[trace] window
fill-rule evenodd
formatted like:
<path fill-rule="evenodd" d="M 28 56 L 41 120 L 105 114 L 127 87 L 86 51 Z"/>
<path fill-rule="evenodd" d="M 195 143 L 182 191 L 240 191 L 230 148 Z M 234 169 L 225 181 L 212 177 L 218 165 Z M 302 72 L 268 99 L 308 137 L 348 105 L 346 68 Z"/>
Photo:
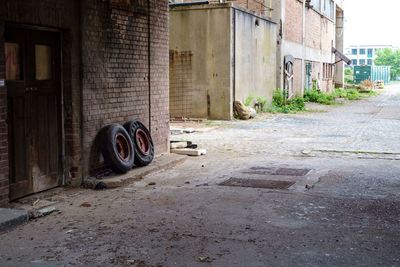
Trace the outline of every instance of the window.
<path fill-rule="evenodd" d="M 6 68 L 6 80 L 20 80 L 21 78 L 21 65 L 20 60 L 21 62 L 20 51 L 20 44 L 16 43 L 5 43 Z"/>
<path fill-rule="evenodd" d="M 35 54 L 36 76 L 36 80 L 50 80 L 52 77 L 52 50 L 50 46 L 42 45 L 35 45 Z"/>
<path fill-rule="evenodd" d="M 357 59 L 353 59 L 352 61 L 352 65 L 355 65 L 353 66 L 357 65 Z"/>
<path fill-rule="evenodd" d="M 368 59 L 367 62 L 368 65 L 372 65 L 372 59 Z"/>
<path fill-rule="evenodd" d="M 360 65 L 365 65 L 365 59 L 360 59 L 359 62 Z"/>
<path fill-rule="evenodd" d="M 311 4 L 315 10 L 320 11 L 321 11 L 321 1 L 319 0 L 312 0 L 311 3 Z"/>
<path fill-rule="evenodd" d="M 326 79 L 332 79 L 333 77 L 333 65 L 328 63 L 323 63 L 323 78 Z"/>
<path fill-rule="evenodd" d="M 334 18 L 334 10 L 335 6 L 333 1 L 331 0 L 323 0 L 323 14 L 329 18 L 333 20 Z"/>
<path fill-rule="evenodd" d="M 369 49 L 367 50 L 368 56 L 368 57 L 372 57 L 373 53 L 373 49 Z"/>
<path fill-rule="evenodd" d="M 352 49 L 352 55 L 357 55 L 357 49 Z"/>
<path fill-rule="evenodd" d="M 360 55 L 365 55 L 365 51 L 366 53 L 365 49 L 360 49 L 359 52 Z"/>

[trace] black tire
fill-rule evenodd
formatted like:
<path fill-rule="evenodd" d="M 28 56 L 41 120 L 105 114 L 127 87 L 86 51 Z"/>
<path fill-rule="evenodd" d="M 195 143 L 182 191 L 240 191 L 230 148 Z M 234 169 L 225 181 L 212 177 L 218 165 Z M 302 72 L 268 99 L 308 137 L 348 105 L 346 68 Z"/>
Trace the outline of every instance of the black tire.
<path fill-rule="evenodd" d="M 134 162 L 136 166 L 145 166 L 151 163 L 154 157 L 154 148 L 152 139 L 150 133 L 146 127 L 138 120 L 133 120 L 124 124 L 124 128 L 126 129 L 130 136 L 134 145 L 136 153 L 135 154 L 135 158 Z"/>
<path fill-rule="evenodd" d="M 105 162 L 114 172 L 119 173 L 125 173 L 131 169 L 134 165 L 135 151 L 134 146 L 130 137 L 125 128 L 118 124 L 112 124 L 107 126 L 105 130 L 103 135 L 101 149 Z"/>

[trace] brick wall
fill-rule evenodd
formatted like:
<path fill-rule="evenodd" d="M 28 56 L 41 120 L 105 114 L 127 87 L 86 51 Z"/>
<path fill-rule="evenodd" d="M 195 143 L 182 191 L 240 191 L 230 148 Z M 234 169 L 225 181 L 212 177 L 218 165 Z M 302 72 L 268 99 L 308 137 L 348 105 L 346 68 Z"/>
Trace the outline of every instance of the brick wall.
<path fill-rule="evenodd" d="M 8 184 L 8 147 L 8 139 L 6 119 L 7 115 L 7 100 L 6 87 L 0 85 L 0 207 L 5 207 L 8 203 L 8 191 L 9 193 Z M 5 80 L 5 62 L 4 47 L 4 43 L 0 41 L 0 80 Z M 0 20 L 0 36 L 4 36 L 4 22 Z"/>
<path fill-rule="evenodd" d="M 95 172 L 103 165 L 99 149 L 99 130 L 106 125 L 112 123 L 122 123 L 134 119 L 140 119 L 151 131 L 155 146 L 155 153 L 159 154 L 168 151 L 169 125 L 169 114 L 168 35 L 168 1 L 136 1 L 132 6 L 126 5 L 111 5 L 107 2 L 94 0 L 85 0 L 82 4 L 82 52 L 84 56 L 82 60 L 83 72 L 83 159 L 84 175 Z"/>
<path fill-rule="evenodd" d="M 150 0 L 150 67 L 151 109 L 151 132 L 155 147 L 155 153 L 157 154 L 169 152 L 169 120 L 170 116 L 169 111 L 169 13 L 168 0 Z"/>
<path fill-rule="evenodd" d="M 302 44 L 302 3 L 297 0 L 283 0 L 281 1 L 286 1 L 285 4 L 285 25 L 284 23 L 285 38 L 287 41 L 294 42 L 300 44 Z"/>

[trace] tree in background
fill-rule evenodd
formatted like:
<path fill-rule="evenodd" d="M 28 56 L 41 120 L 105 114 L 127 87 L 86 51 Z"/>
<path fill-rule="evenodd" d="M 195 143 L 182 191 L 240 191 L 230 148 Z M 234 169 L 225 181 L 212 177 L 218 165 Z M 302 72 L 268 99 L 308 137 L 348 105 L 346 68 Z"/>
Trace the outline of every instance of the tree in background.
<path fill-rule="evenodd" d="M 389 48 L 386 48 L 381 51 L 377 51 L 377 57 L 374 61 L 375 65 L 378 66 L 391 66 L 391 79 L 394 80 L 398 77 L 400 77 L 400 50 L 393 51 Z"/>

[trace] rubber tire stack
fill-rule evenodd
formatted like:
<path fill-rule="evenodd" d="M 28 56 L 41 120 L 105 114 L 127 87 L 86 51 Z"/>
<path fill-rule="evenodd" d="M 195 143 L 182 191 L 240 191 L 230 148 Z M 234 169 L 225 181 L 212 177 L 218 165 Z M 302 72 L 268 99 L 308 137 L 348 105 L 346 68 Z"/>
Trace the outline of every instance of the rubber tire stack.
<path fill-rule="evenodd" d="M 136 152 L 135 155 L 134 164 L 137 166 L 145 166 L 151 163 L 154 157 L 154 147 L 152 139 L 150 133 L 146 127 L 138 120 L 133 120 L 124 124 L 124 127 L 130 136 L 134 146 Z"/>
<path fill-rule="evenodd" d="M 149 130 L 138 120 L 133 120 L 126 123 L 122 126 L 119 124 L 111 124 L 105 127 L 102 134 L 101 151 L 103 155 L 105 163 L 116 173 L 125 173 L 130 170 L 134 166 L 145 166 L 151 163 L 154 157 L 154 146 Z"/>
<path fill-rule="evenodd" d="M 116 173 L 125 173 L 133 167 L 134 163 L 135 155 L 135 151 L 134 146 L 130 137 L 125 128 L 118 124 L 111 124 L 105 127 L 103 134 L 101 146 L 101 151 L 103 155 L 105 163 Z"/>

